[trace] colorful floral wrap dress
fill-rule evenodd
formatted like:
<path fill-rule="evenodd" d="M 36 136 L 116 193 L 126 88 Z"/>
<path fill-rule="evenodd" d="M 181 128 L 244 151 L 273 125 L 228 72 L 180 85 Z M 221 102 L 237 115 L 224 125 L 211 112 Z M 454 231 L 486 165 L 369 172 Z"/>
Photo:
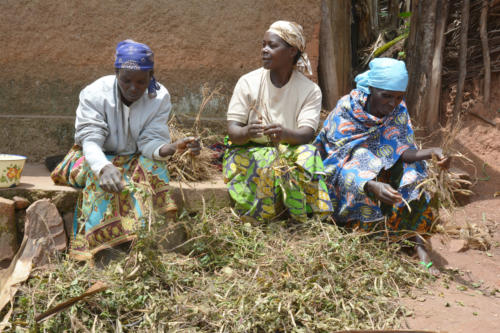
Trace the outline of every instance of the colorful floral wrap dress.
<path fill-rule="evenodd" d="M 60 185 L 68 185 L 82 189 L 75 211 L 74 221 L 70 247 L 70 255 L 74 258 L 80 260 L 92 259 L 93 255 L 101 250 L 134 240 L 138 229 L 145 225 L 153 214 L 175 214 L 177 208 L 169 194 L 169 175 L 164 161 L 152 160 L 138 154 L 113 156 L 106 155 L 107 159 L 122 172 L 126 183 L 125 190 L 118 194 L 105 192 L 99 185 L 99 181 L 86 162 L 80 147 L 75 145 L 51 174 L 54 183 Z"/>
<path fill-rule="evenodd" d="M 341 225 L 371 230 L 384 226 L 395 235 L 422 233 L 429 229 L 433 220 L 429 197 L 416 187 L 426 176 L 426 162 L 404 163 L 399 158 L 406 149 L 417 149 L 414 142 L 414 134 L 405 103 L 401 102 L 392 113 L 383 118 L 378 118 L 364 111 L 369 94 L 355 88 L 350 94 L 343 97 L 325 121 L 324 126 L 314 142 L 322 156 L 326 174 L 326 181 L 333 206 L 335 221 Z M 379 205 L 375 199 L 364 191 L 364 186 L 370 179 L 390 183 L 412 207 L 411 214 L 403 202 L 393 206 Z"/>
<path fill-rule="evenodd" d="M 260 221 L 281 217 L 287 211 L 293 219 L 304 221 L 308 214 L 316 214 L 320 216 L 326 216 L 332 213 L 332 206 L 324 180 L 324 170 L 320 155 L 315 147 L 311 144 L 296 146 L 279 144 L 279 150 L 273 146 L 268 146 L 251 143 L 242 146 L 230 145 L 226 151 L 223 162 L 223 168 L 224 180 L 227 184 L 230 196 L 235 201 L 235 208 L 238 214 Z"/>

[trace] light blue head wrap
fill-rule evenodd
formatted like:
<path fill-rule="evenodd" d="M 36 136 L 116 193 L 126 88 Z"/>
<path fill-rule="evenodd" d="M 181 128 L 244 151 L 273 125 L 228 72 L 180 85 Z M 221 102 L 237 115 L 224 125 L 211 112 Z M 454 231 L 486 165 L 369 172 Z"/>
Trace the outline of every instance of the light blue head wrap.
<path fill-rule="evenodd" d="M 355 81 L 357 84 L 357 89 L 361 90 L 370 95 L 369 86 L 386 90 L 405 92 L 408 84 L 408 73 L 404 62 L 391 58 L 374 58 L 369 64 L 370 70 L 364 72 L 356 76 Z"/>
<path fill-rule="evenodd" d="M 147 45 L 133 41 L 133 40 L 128 39 L 118 43 L 116 48 L 115 63 L 115 68 L 119 69 L 138 70 L 146 71 L 154 69 L 154 56 L 152 50 Z M 156 90 L 161 89 L 154 76 L 152 76 L 148 88 L 148 93 L 150 97 L 156 97 Z"/>

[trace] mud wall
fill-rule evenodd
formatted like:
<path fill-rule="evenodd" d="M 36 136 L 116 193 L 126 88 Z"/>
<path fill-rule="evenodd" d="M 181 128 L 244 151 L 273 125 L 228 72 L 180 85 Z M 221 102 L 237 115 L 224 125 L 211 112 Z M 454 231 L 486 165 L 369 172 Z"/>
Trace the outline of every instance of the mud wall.
<path fill-rule="evenodd" d="M 56 153 L 64 153 L 72 144 L 71 127 L 80 89 L 100 76 L 113 73 L 114 49 L 118 41 L 128 38 L 149 44 L 155 53 L 156 76 L 171 92 L 175 113 L 191 113 L 197 110 L 200 100 L 200 88 L 204 83 L 213 86 L 221 83 L 225 97 L 213 104 L 208 116 L 223 117 L 229 96 L 238 77 L 260 66 L 260 46 L 263 33 L 272 22 L 279 19 L 293 20 L 303 25 L 308 41 L 308 49 L 315 71 L 317 67 L 320 17 L 320 0 L 280 0 L 276 1 L 214 0 L 110 1 L 3 0 L 0 4 L 0 142 L 3 142 L 0 152 L 24 154 L 34 160 L 40 160 L 45 156 Z M 39 117 L 52 116 L 41 122 Z"/>

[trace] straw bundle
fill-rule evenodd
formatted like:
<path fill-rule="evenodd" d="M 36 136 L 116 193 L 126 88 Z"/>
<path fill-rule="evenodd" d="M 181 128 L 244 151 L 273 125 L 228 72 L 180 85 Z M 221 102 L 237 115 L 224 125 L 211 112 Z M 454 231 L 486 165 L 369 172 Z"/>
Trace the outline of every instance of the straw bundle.
<path fill-rule="evenodd" d="M 174 115 L 168 123 L 172 142 L 179 140 L 188 136 L 193 136 L 199 139 L 202 147 L 199 156 L 192 156 L 187 149 L 182 155 L 177 153 L 167 158 L 167 165 L 171 178 L 179 181 L 188 182 L 193 182 L 207 180 L 213 178 L 215 171 L 211 163 L 213 156 L 213 151 L 208 148 L 204 147 L 203 142 L 206 138 L 206 129 L 200 131 L 201 115 L 210 101 L 215 97 L 221 95 L 221 85 L 212 90 L 206 84 L 202 89 L 203 98 L 192 128 L 189 132 L 179 127 Z"/>
<path fill-rule="evenodd" d="M 434 155 L 428 164 L 428 175 L 427 179 L 417 186 L 423 189 L 421 193 L 425 192 L 429 193 L 432 197 L 437 199 L 440 208 L 449 214 L 450 210 L 457 206 L 457 201 L 455 197 L 458 194 L 469 196 L 474 193 L 468 189 L 473 185 L 470 180 L 462 178 L 459 173 L 443 169 L 439 166 L 437 158 Z M 443 138 L 441 146 L 444 155 L 456 160 L 460 160 L 465 163 L 472 164 L 471 160 L 461 153 L 455 150 L 451 147 L 461 127 L 461 122 L 459 118 L 453 126 L 450 121 L 445 129 L 442 130 L 443 134 Z"/>

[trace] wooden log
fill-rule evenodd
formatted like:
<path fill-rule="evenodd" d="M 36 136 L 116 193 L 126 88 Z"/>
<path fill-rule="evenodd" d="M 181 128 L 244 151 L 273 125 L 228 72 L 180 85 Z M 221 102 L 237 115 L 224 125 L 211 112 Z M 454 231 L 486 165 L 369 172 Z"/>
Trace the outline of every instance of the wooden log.
<path fill-rule="evenodd" d="M 446 0 L 440 2 L 437 9 L 439 10 L 435 33 L 435 45 L 434 52 L 432 56 L 430 90 L 428 100 L 428 111 L 424 120 L 427 128 L 432 129 L 438 125 L 440 116 L 440 99 L 442 80 L 443 58 L 443 53 L 445 42 L 445 33 L 448 14 L 449 2 Z"/>
<path fill-rule="evenodd" d="M 399 26 L 399 22 L 400 18 L 399 19 L 400 5 L 400 0 L 390 0 L 389 3 L 389 23 L 388 25 L 389 29 L 393 30 L 397 30 Z"/>
<path fill-rule="evenodd" d="M 429 131 L 439 126 L 439 118 L 441 86 L 443 63 L 443 52 L 445 40 L 445 31 L 449 4 L 449 0 L 439 0 L 430 2 L 429 1 L 416 1 L 412 2 L 412 14 L 410 28 L 410 35 L 408 41 L 408 60 L 409 82 L 407 93 L 407 103 L 410 114 L 414 121 Z"/>
<path fill-rule="evenodd" d="M 490 98 L 491 76 L 491 65 L 489 49 L 488 42 L 487 23 L 488 9 L 488 0 L 482 0 L 482 6 L 480 20 L 480 33 L 482 48 L 484 67 L 484 82 L 483 103 L 486 110 L 489 110 Z"/>
<path fill-rule="evenodd" d="M 330 111 L 334 108 L 339 98 L 350 91 L 351 87 L 351 36 L 350 32 L 351 18 L 351 6 L 349 1 L 322 0 L 322 18 L 320 30 L 319 69 L 318 78 L 323 94 L 323 106 Z"/>
<path fill-rule="evenodd" d="M 463 93 L 466 75 L 467 71 L 466 67 L 467 59 L 467 38 L 469 23 L 469 18 L 470 0 L 463 0 L 463 4 L 461 18 L 460 50 L 459 51 L 459 75 L 457 87 L 457 91 L 453 111 L 453 116 L 456 118 L 461 110 L 461 106 L 463 99 Z"/>

